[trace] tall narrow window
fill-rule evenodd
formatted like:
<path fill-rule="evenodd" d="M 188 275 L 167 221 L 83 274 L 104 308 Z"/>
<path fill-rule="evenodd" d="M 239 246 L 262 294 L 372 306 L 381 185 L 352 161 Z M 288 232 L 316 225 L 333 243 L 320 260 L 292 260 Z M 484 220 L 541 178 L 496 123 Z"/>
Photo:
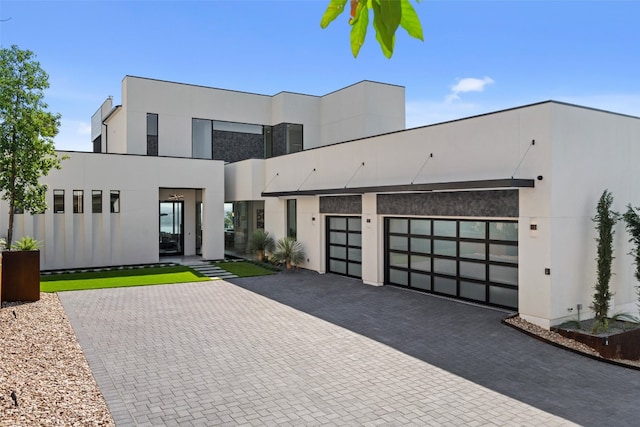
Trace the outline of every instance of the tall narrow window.
<path fill-rule="evenodd" d="M 54 188 L 53 192 L 54 200 L 54 213 L 64 213 L 65 206 L 64 205 L 64 190 L 55 190 Z"/>
<path fill-rule="evenodd" d="M 84 191 L 82 190 L 73 190 L 73 212 L 76 213 L 83 213 L 84 201 Z"/>
<path fill-rule="evenodd" d="M 116 190 L 111 190 L 110 193 L 110 212 L 113 213 L 119 213 L 120 211 L 120 191 Z"/>
<path fill-rule="evenodd" d="M 286 153 L 292 153 L 299 152 L 303 150 L 303 128 L 301 124 L 287 124 L 286 145 Z"/>
<path fill-rule="evenodd" d="M 288 199 L 287 202 L 287 236 L 296 239 L 297 237 L 297 218 L 296 199 Z"/>
<path fill-rule="evenodd" d="M 158 156 L 158 114 L 151 113 L 147 113 L 147 155 L 152 156 Z"/>
<path fill-rule="evenodd" d="M 102 191 L 100 190 L 92 190 L 92 213 L 102 213 Z"/>
<path fill-rule="evenodd" d="M 199 119 L 192 119 L 192 158 L 208 159 L 212 159 L 212 124 L 211 120 Z"/>

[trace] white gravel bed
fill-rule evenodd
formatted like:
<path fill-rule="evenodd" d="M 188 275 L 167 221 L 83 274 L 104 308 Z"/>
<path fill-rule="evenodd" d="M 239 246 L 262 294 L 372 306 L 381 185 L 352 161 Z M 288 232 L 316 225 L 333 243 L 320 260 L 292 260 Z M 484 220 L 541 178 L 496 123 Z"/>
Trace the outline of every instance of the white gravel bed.
<path fill-rule="evenodd" d="M 0 426 L 111 426 L 115 425 L 91 372 L 87 362 L 56 294 L 41 293 L 41 300 L 33 303 L 4 303 L 0 312 Z"/>

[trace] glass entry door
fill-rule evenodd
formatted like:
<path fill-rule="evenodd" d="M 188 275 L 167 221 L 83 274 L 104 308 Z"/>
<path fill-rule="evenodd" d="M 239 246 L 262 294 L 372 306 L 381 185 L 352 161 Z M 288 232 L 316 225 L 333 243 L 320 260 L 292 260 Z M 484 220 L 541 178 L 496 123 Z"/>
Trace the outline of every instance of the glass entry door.
<path fill-rule="evenodd" d="M 159 255 L 183 255 L 184 251 L 183 219 L 184 205 L 184 201 L 161 201 L 159 212 L 160 217 L 159 246 Z"/>

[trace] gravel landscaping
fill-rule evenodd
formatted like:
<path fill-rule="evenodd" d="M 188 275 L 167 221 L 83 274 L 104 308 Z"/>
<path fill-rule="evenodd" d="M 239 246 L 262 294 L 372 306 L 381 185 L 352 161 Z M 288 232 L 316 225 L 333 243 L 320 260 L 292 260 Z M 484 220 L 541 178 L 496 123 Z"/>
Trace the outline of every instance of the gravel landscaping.
<path fill-rule="evenodd" d="M 114 422 L 93 377 L 87 362 L 56 294 L 41 293 L 40 301 L 29 303 L 3 303 L 0 315 L 0 426 L 113 426 Z"/>

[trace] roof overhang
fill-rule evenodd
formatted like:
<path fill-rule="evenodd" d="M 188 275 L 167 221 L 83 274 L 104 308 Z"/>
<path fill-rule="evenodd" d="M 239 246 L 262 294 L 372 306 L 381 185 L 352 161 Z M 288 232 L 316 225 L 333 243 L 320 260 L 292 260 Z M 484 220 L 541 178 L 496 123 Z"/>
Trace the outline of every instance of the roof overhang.
<path fill-rule="evenodd" d="M 262 197 L 281 197 L 304 196 L 377 193 L 423 192 L 440 191 L 472 190 L 491 189 L 535 188 L 535 179 L 522 179 L 508 178 L 506 179 L 499 179 L 451 182 L 430 183 L 397 185 L 369 186 L 361 187 L 351 187 L 324 189 L 317 189 L 264 192 L 260 193 Z"/>

